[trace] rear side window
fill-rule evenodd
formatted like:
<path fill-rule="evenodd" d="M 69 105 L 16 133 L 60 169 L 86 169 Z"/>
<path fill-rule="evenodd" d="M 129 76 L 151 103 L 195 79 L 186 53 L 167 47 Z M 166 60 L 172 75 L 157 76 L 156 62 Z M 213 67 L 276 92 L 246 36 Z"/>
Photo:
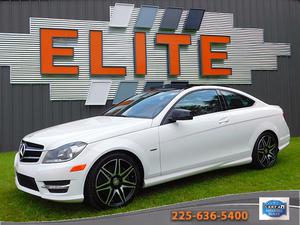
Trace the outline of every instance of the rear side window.
<path fill-rule="evenodd" d="M 197 116 L 216 112 L 221 111 L 221 107 L 218 95 L 216 91 L 214 90 L 201 90 L 199 91 L 195 91 L 186 95 L 176 104 L 174 108 L 179 109 L 186 109 L 191 111 L 193 115 L 193 116 Z"/>
<path fill-rule="evenodd" d="M 252 106 L 255 102 L 255 101 L 249 98 L 239 94 L 233 92 L 221 90 L 221 94 L 223 95 L 227 105 L 228 109 L 236 109 L 241 108 L 248 107 Z"/>

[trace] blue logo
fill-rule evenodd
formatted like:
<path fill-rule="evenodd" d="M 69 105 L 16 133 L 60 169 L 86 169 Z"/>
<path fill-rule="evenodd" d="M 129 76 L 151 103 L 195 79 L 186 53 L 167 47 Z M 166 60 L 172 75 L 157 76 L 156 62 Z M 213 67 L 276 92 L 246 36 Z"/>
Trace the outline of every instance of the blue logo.
<path fill-rule="evenodd" d="M 279 217 L 283 215 L 287 215 L 287 203 L 277 200 L 271 200 L 264 203 L 262 208 L 263 212 L 261 213 L 268 215 L 266 216 L 275 217 Z"/>

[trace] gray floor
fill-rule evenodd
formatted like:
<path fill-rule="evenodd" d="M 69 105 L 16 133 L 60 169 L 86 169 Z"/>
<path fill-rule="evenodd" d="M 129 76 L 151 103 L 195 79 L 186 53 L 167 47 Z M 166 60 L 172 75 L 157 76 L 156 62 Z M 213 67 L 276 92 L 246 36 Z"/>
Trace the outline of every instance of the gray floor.
<path fill-rule="evenodd" d="M 299 225 L 300 206 L 299 201 L 300 191 L 276 191 L 274 192 L 258 192 L 246 194 L 234 195 L 230 195 L 219 197 L 176 204 L 172 205 L 155 208 L 127 213 L 108 216 L 66 221 L 50 222 L 38 222 L 22 223 L 2 222 L 2 225 L 24 224 L 29 225 L 33 224 L 52 225 L 60 224 L 89 225 L 95 224 L 114 225 L 133 225 L 137 224 L 148 225 L 167 225 L 176 223 L 177 225 L 184 224 L 197 224 L 202 222 L 197 221 L 196 219 L 188 222 L 181 222 L 177 221 L 175 222 L 171 220 L 171 212 L 174 210 L 189 210 L 194 212 L 204 210 L 212 211 L 233 210 L 247 210 L 249 213 L 249 217 L 248 221 L 241 221 L 237 222 L 227 221 L 217 221 L 205 222 L 205 224 L 233 224 L 237 223 L 250 225 L 254 224 L 291 225 Z M 290 221 L 259 221 L 258 214 L 259 197 L 290 197 Z"/>

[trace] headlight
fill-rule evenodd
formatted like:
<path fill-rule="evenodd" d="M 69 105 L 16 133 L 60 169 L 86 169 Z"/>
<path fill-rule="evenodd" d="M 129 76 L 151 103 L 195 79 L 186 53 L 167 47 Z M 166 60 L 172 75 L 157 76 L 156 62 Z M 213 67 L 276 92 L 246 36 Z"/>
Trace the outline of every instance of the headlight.
<path fill-rule="evenodd" d="M 46 155 L 43 161 L 43 163 L 57 163 L 69 161 L 73 159 L 81 153 L 86 146 L 87 144 L 83 142 L 73 142 L 75 143 L 70 143 L 57 148 L 53 150 L 49 150 Z"/>

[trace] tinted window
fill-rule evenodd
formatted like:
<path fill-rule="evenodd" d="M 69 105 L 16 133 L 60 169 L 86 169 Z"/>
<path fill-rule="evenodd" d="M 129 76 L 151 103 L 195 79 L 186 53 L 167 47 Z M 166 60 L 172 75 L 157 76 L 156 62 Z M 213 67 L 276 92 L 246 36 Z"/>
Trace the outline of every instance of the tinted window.
<path fill-rule="evenodd" d="M 157 91 L 146 92 L 132 97 L 125 100 L 121 102 L 112 108 L 103 115 L 108 116 L 117 116 L 126 117 L 149 118 L 153 118 L 161 112 L 162 110 L 181 90 L 173 90 L 169 91 L 165 91 L 161 92 Z"/>
<path fill-rule="evenodd" d="M 184 109 L 191 110 L 193 115 L 196 116 L 221 111 L 221 107 L 219 99 L 216 91 L 214 90 L 203 90 L 199 91 L 196 91 L 189 94 L 183 97 L 175 106 L 175 108 L 180 109 Z"/>
<path fill-rule="evenodd" d="M 221 94 L 223 95 L 228 107 L 228 109 L 235 109 L 239 108 L 248 107 L 252 106 L 254 104 L 254 100 L 251 99 L 239 94 L 233 92 L 227 91 L 223 91 L 222 89 Z"/>

